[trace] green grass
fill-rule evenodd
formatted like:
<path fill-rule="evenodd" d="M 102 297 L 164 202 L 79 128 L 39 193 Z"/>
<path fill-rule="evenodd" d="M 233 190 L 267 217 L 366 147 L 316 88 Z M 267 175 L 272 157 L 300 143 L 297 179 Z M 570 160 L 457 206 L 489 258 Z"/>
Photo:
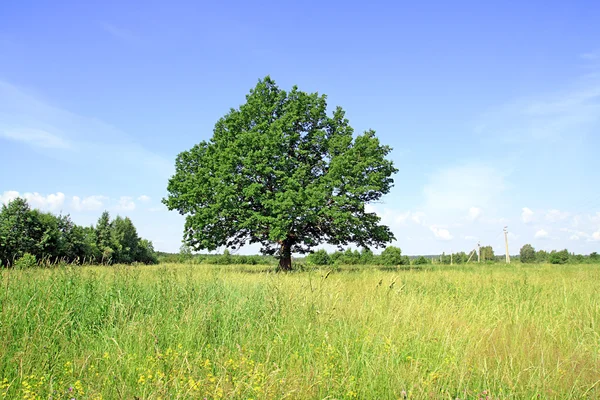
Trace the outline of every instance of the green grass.
<path fill-rule="evenodd" d="M 3 270 L 0 285 L 0 398 L 107 399 L 206 398 L 339 398 L 379 399 L 418 398 L 466 399 L 471 398 L 600 398 L 600 266 L 595 265 L 430 267 L 419 270 L 383 270 L 373 267 L 330 272 L 326 270 L 276 274 L 268 266 L 216 266 L 171 264 L 151 267 L 66 267 L 54 269 Z"/>

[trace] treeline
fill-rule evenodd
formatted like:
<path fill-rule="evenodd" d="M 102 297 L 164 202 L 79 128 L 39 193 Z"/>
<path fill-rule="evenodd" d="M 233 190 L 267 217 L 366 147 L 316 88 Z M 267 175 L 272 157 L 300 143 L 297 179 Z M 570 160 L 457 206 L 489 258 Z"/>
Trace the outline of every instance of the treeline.
<path fill-rule="evenodd" d="M 547 263 L 556 264 L 579 263 L 600 263 L 600 256 L 596 251 L 587 256 L 584 255 L 571 253 L 566 249 L 558 251 L 554 250 L 550 252 L 547 252 L 543 250 L 536 251 L 532 245 L 526 243 L 520 250 L 519 258 L 522 263 Z"/>
<path fill-rule="evenodd" d="M 153 264 L 158 262 L 152 243 L 138 236 L 136 228 L 128 217 L 122 218 L 118 216 L 112 221 L 108 212 L 103 212 L 95 226 L 84 227 L 74 224 L 69 215 L 56 215 L 30 208 L 26 200 L 18 198 L 3 206 L 0 213 L 0 264 L 7 266 L 29 266 L 37 264 L 51 264 L 59 262 L 82 264 L 140 263 Z"/>
<path fill-rule="evenodd" d="M 309 265 L 377 265 L 391 266 L 417 264 L 428 264 L 430 261 L 424 257 L 417 258 L 412 260 L 407 256 L 403 256 L 400 247 L 389 246 L 384 249 L 380 255 L 376 255 L 369 249 L 362 249 L 361 251 L 348 249 L 344 251 L 337 251 L 330 254 L 324 249 L 316 251 L 310 254 L 305 258 L 305 262 Z"/>
<path fill-rule="evenodd" d="M 262 255 L 241 255 L 231 254 L 226 248 L 223 254 L 193 254 L 189 248 L 183 245 L 179 253 L 175 253 L 157 252 L 158 261 L 162 263 L 178 263 L 201 264 L 226 265 L 236 264 L 249 265 L 267 265 L 274 264 L 278 261 L 275 257 Z"/>
<path fill-rule="evenodd" d="M 319 265 L 383 265 L 387 266 L 435 264 L 464 264 L 468 262 L 477 262 L 478 258 L 475 252 L 470 253 L 460 252 L 435 256 L 402 256 L 401 249 L 390 245 L 379 255 L 374 255 L 368 248 L 360 251 L 348 249 L 344 251 L 337 251 L 331 254 L 322 249 L 308 255 L 305 259 L 306 264 Z M 564 250 L 547 252 L 543 250 L 536 251 L 531 245 L 524 245 L 518 257 L 512 257 L 513 261 L 520 261 L 524 263 L 548 263 L 552 264 L 583 263 L 600 263 L 600 256 L 595 251 L 589 255 L 574 254 Z M 486 263 L 505 262 L 505 255 L 495 255 L 492 246 L 481 246 L 480 251 L 480 261 Z"/>

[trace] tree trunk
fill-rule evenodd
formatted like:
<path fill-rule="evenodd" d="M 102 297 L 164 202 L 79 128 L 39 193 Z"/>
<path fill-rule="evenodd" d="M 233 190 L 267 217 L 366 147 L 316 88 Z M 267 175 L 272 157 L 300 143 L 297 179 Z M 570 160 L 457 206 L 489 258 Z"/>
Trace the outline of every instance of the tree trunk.
<path fill-rule="evenodd" d="M 292 271 L 291 250 L 291 245 L 288 240 L 284 240 L 279 244 L 281 245 L 279 259 L 279 264 L 278 269 L 281 271 Z"/>

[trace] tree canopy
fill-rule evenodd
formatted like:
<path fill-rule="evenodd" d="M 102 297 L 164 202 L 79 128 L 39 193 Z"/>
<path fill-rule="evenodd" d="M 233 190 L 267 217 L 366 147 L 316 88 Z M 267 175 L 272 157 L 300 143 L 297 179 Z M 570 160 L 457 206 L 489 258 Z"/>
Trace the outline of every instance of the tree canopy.
<path fill-rule="evenodd" d="M 263 254 L 279 254 L 281 269 L 291 269 L 291 252 L 306 253 L 322 242 L 342 246 L 353 243 L 363 247 L 380 246 L 394 238 L 388 227 L 380 224 L 380 217 L 364 208 L 366 204 L 380 199 L 393 185 L 392 175 L 397 171 L 387 156 L 392 149 L 380 143 L 372 129 L 356 136 L 342 109 L 338 107 L 328 117 L 326 95 L 304 93 L 294 86 L 289 93 L 279 88 L 270 77 L 265 77 L 246 97 L 246 102 L 237 109 L 232 109 L 216 123 L 212 137 L 179 154 L 176 159 L 176 173 L 168 182 L 168 195 L 163 201 L 170 210 L 176 210 L 186 217 L 184 241 L 195 250 L 213 250 L 223 246 L 235 249 L 247 243 L 260 243 Z"/>
<path fill-rule="evenodd" d="M 35 262 L 55 262 L 59 261 L 79 263 L 130 263 L 134 262 L 153 263 L 157 261 L 151 241 L 139 239 L 131 219 L 118 217 L 111 222 L 109 213 L 105 211 L 100 217 L 96 226 L 82 227 L 73 223 L 69 215 L 55 215 L 31 209 L 25 199 L 18 198 L 0 207 L 0 264 L 12 265 L 24 255 Z"/>

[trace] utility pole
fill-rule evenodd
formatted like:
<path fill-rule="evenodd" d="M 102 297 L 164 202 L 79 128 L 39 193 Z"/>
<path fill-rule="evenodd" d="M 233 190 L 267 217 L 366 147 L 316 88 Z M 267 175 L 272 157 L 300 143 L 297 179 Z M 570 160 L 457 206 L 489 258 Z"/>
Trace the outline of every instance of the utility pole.
<path fill-rule="evenodd" d="M 480 263 L 481 253 L 481 249 L 480 242 L 478 242 L 477 247 L 477 253 L 478 259 L 478 263 Z"/>
<path fill-rule="evenodd" d="M 453 265 L 453 255 L 452 250 L 451 248 L 450 261 L 451 261 L 450 265 Z"/>
<path fill-rule="evenodd" d="M 506 254 L 506 263 L 508 264 L 510 263 L 510 259 L 508 243 L 508 238 L 507 234 L 508 234 L 507 226 L 505 226 L 504 229 L 505 244 Z"/>

